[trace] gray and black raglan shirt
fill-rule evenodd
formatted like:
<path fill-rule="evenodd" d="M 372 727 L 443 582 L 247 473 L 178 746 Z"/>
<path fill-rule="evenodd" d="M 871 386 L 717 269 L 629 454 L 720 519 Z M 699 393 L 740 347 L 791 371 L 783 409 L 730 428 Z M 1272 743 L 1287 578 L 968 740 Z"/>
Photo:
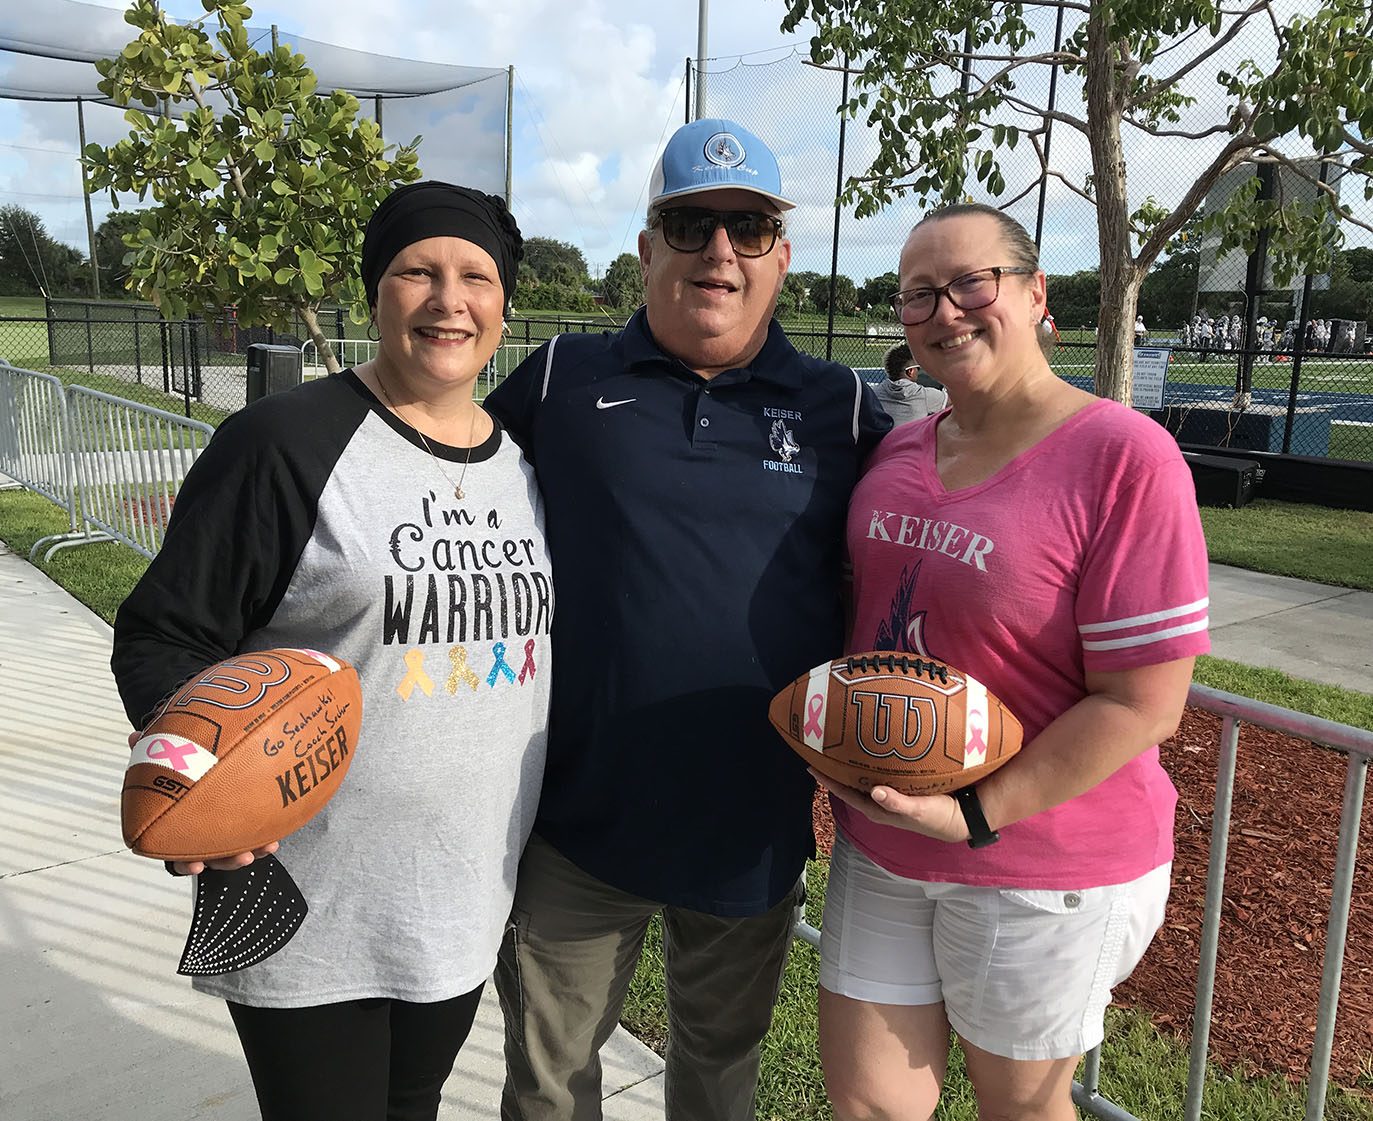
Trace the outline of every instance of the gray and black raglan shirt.
<path fill-rule="evenodd" d="M 160 553 L 117 615 L 113 667 L 129 718 L 139 728 L 160 700 L 194 672 L 235 653 L 284 646 L 311 647 L 345 659 L 359 671 L 364 697 L 363 723 L 351 769 L 338 793 L 310 823 L 282 841 L 279 855 L 311 909 L 302 928 L 280 952 L 248 970 L 195 981 L 201 991 L 254 1006 L 297 1007 L 376 996 L 431 1002 L 470 991 L 491 974 L 512 898 L 519 855 L 532 826 L 544 767 L 553 596 L 541 501 L 532 470 L 499 424 L 485 443 L 469 451 L 430 443 L 436 462 L 407 425 L 385 409 L 350 370 L 256 402 L 224 422 L 184 482 Z M 452 497 L 460 475 L 465 500 Z"/>

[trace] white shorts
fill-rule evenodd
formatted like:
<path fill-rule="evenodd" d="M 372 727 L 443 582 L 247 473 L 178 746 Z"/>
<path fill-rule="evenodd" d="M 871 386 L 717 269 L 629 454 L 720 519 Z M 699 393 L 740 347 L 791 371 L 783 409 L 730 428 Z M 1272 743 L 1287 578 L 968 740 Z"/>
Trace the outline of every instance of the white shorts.
<path fill-rule="evenodd" d="M 1014 1059 L 1061 1059 L 1081 1054 L 1103 1041 L 1105 1012 L 1113 987 L 1133 971 L 1162 922 L 1169 889 L 1171 864 L 1162 866 L 1129 883 L 1080 889 L 1032 890 L 981 887 L 907 879 L 878 867 L 840 834 L 831 857 L 821 942 L 820 985 L 833 993 L 871 1003 L 897 1005 L 943 1004 L 950 1023 L 962 1038 L 987 1052 Z"/>

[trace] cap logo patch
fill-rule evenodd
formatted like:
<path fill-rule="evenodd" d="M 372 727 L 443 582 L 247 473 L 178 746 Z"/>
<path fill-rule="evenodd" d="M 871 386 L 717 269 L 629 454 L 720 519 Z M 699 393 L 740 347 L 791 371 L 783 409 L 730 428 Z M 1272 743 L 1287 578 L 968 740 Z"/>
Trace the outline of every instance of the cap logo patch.
<path fill-rule="evenodd" d="M 717 166 L 729 168 L 737 167 L 743 163 L 746 157 L 746 153 L 741 143 L 732 133 L 721 132 L 713 135 L 705 144 L 704 153 L 707 160 Z"/>

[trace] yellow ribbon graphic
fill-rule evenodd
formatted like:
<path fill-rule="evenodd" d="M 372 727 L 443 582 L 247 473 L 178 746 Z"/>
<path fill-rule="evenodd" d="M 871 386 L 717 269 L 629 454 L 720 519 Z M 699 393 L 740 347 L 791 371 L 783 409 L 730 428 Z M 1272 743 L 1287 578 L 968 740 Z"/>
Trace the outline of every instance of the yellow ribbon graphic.
<path fill-rule="evenodd" d="M 403 700 L 408 701 L 416 685 L 428 696 L 433 694 L 434 682 L 424 671 L 424 653 L 417 648 L 413 648 L 405 655 L 404 659 L 409 671 L 396 690 Z"/>
<path fill-rule="evenodd" d="M 449 649 L 449 655 L 452 666 L 452 671 L 446 684 L 446 690 L 451 695 L 456 695 L 460 682 L 466 682 L 474 692 L 478 687 L 480 680 L 476 673 L 470 668 L 467 662 L 467 652 L 464 645 L 455 645 Z"/>

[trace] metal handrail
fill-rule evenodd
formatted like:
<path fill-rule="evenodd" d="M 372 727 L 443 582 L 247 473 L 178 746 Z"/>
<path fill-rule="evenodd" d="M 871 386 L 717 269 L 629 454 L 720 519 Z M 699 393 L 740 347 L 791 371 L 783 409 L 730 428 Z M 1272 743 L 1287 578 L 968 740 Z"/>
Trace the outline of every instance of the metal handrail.
<path fill-rule="evenodd" d="M 1193 684 L 1188 693 L 1188 705 L 1223 717 L 1201 939 L 1188 1078 L 1183 1114 L 1185 1121 L 1201 1121 L 1232 805 L 1241 723 L 1247 723 L 1347 754 L 1348 760 L 1340 820 L 1322 979 L 1305 1109 L 1305 1121 L 1321 1121 L 1328 1089 L 1330 1065 L 1368 765 L 1373 756 L 1373 732 L 1204 686 Z M 1104 1121 L 1140 1121 L 1132 1114 L 1099 1092 L 1100 1045 L 1087 1054 L 1082 1082 L 1073 1082 L 1073 1101 L 1081 1110 Z M 799 907 L 793 936 L 818 948 L 820 931 L 806 922 Z"/>

